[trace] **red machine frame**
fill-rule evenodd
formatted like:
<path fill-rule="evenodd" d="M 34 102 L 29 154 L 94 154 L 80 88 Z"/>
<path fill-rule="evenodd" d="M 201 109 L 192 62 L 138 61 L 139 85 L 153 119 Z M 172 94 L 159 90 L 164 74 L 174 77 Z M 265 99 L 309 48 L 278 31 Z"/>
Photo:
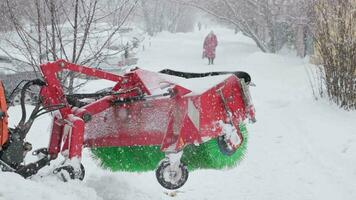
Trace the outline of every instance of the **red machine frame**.
<path fill-rule="evenodd" d="M 166 157 L 161 160 L 156 170 L 156 176 L 159 183 L 167 189 L 176 189 L 184 185 L 188 178 L 188 170 L 186 165 L 180 161 L 185 146 L 193 144 L 198 145 L 216 137 L 218 147 L 222 154 L 230 156 L 243 144 L 244 138 L 240 130 L 240 126 L 247 118 L 254 122 L 255 114 L 249 91 L 250 76 L 244 72 L 218 72 L 196 73 L 181 72 L 165 69 L 158 73 L 136 68 L 121 76 L 84 66 L 69 63 L 63 60 L 59 60 L 39 66 L 45 80 L 37 79 L 26 81 L 21 90 L 21 104 L 22 116 L 16 128 L 7 129 L 7 119 L 5 95 L 0 84 L 0 170 L 15 172 L 26 178 L 33 176 L 41 169 L 46 166 L 61 153 L 66 159 L 52 171 L 62 180 L 75 179 L 84 180 L 85 168 L 81 163 L 82 147 L 135 146 L 160 146 Z M 86 94 L 66 94 L 59 78 L 63 71 L 74 72 L 99 79 L 109 80 L 116 83 L 109 91 L 105 90 Z M 32 151 L 32 145 L 26 141 L 26 136 L 36 118 L 52 111 L 54 115 L 48 148 L 42 148 Z M 25 98 L 26 91 L 33 86 L 40 86 L 40 98 L 28 118 L 26 113 Z M 30 151 L 39 158 L 36 162 L 24 164 L 25 155 Z"/>
<path fill-rule="evenodd" d="M 226 76 L 223 81 L 200 93 L 195 93 L 171 80 L 156 73 L 138 69 L 121 76 L 88 67 L 76 65 L 62 60 L 40 65 L 46 85 L 41 88 L 40 94 L 43 106 L 50 106 L 63 105 L 54 118 L 48 151 L 51 159 L 55 159 L 60 152 L 66 152 L 69 159 L 76 157 L 80 159 L 83 147 L 149 145 L 161 145 L 161 150 L 165 152 L 179 152 L 188 144 L 199 144 L 209 139 L 221 136 L 223 128 L 221 124 L 230 124 L 236 127 L 237 133 L 240 140 L 238 144 L 232 144 L 236 149 L 241 144 L 243 139 L 238 127 L 241 122 L 247 118 L 254 119 L 254 108 L 245 96 L 243 82 L 234 75 Z M 80 108 L 73 107 L 68 102 L 62 86 L 58 78 L 58 73 L 66 70 L 76 72 L 89 76 L 116 82 L 111 95 L 107 95 Z M 165 92 L 157 93 L 156 90 Z M 154 128 L 152 124 L 156 123 Z"/>

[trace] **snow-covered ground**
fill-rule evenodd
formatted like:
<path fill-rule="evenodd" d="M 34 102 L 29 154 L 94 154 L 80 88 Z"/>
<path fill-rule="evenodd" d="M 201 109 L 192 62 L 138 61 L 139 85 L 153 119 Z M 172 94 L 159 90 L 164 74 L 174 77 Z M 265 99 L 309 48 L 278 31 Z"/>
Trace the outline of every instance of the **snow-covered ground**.
<path fill-rule="evenodd" d="M 195 72 L 230 70 L 243 70 L 251 74 L 253 82 L 258 86 L 250 89 L 252 94 L 257 113 L 257 123 L 248 126 L 250 134 L 247 157 L 236 168 L 222 171 L 210 170 L 198 170 L 190 173 L 187 183 L 176 192 L 173 198 L 157 183 L 154 172 L 142 173 L 114 173 L 100 169 L 91 157 L 87 149 L 84 153 L 83 163 L 86 168 L 86 177 L 83 182 L 75 181 L 64 183 L 52 177 L 40 179 L 36 177 L 31 180 L 25 180 L 16 174 L 0 173 L 0 200 L 34 199 L 39 200 L 70 200 L 115 200 L 168 199 L 211 200 L 243 199 L 262 200 L 266 199 L 281 200 L 319 200 L 335 199 L 352 200 L 356 198 L 356 112 L 346 112 L 323 100 L 316 102 L 312 97 L 305 69 L 307 62 L 288 53 L 280 55 L 262 53 L 251 40 L 240 34 L 235 35 L 232 30 L 221 28 L 214 28 L 219 41 L 215 65 L 207 65 L 207 60 L 202 60 L 202 44 L 204 37 L 210 30 L 183 34 L 162 33 L 155 37 L 144 42 L 145 48 L 139 55 L 139 67 L 155 71 L 166 68 Z M 29 139 L 37 148 L 47 144 L 50 121 L 49 116 L 43 116 L 33 127 Z M 13 124 L 19 117 L 19 108 L 12 108 L 9 113 Z"/>

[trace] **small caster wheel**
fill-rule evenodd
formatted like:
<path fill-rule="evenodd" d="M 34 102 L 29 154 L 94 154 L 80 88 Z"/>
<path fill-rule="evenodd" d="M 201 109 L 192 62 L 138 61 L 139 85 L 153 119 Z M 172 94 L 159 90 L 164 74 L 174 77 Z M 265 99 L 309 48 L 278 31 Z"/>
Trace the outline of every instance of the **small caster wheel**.
<path fill-rule="evenodd" d="M 85 170 L 83 165 L 81 164 L 80 163 L 80 168 L 79 170 L 75 170 L 75 169 L 73 166 L 69 165 L 62 166 L 57 168 L 53 171 L 54 174 L 58 174 L 63 181 L 66 182 L 69 180 L 71 180 L 78 179 L 82 181 L 84 179 L 85 175 Z"/>
<path fill-rule="evenodd" d="M 221 153 L 227 156 L 231 156 L 232 155 L 236 152 L 237 148 L 238 147 L 231 142 L 231 141 L 225 139 L 225 137 L 224 135 L 222 136 L 217 137 L 217 142 L 219 149 Z"/>
<path fill-rule="evenodd" d="M 179 164 L 179 166 L 174 166 L 167 160 L 163 161 L 162 161 L 156 171 L 156 177 L 161 186 L 162 186 L 167 189 L 172 190 L 177 189 L 183 186 L 187 180 L 188 178 L 188 171 L 186 166 L 182 163 Z"/>

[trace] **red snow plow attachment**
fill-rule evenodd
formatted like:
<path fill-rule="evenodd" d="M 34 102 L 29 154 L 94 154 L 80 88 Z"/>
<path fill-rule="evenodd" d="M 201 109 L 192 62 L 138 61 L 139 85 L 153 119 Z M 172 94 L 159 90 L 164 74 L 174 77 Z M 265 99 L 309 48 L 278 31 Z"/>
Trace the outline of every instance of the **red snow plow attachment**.
<path fill-rule="evenodd" d="M 89 147 L 147 145 L 161 145 L 161 150 L 165 152 L 179 152 L 186 144 L 199 144 L 205 141 L 222 135 L 223 130 L 228 125 L 236 128 L 244 120 L 248 117 L 254 121 L 254 109 L 251 103 L 245 81 L 232 74 L 190 79 L 138 69 L 121 76 L 82 66 L 75 65 L 64 61 L 57 62 L 40 65 L 46 84 L 41 90 L 41 94 L 44 106 L 59 105 L 64 105 L 60 110 L 60 116 L 55 117 L 49 150 L 49 154 L 55 157 L 60 151 L 69 150 L 69 158 L 80 157 L 83 144 Z M 92 76 L 117 82 L 111 92 L 107 92 L 103 97 L 87 104 L 80 102 L 80 99 L 87 98 L 93 95 L 97 98 L 101 94 L 87 94 L 65 95 L 57 78 L 57 73 L 65 69 L 82 73 Z M 229 135 L 226 142 L 234 149 L 241 145 L 242 138 L 240 133 L 236 130 L 236 135 Z M 81 105 L 80 109 L 72 106 Z M 61 145 L 64 138 L 64 146 Z"/>
<path fill-rule="evenodd" d="M 244 141 L 239 126 L 247 118 L 254 122 L 255 118 L 254 108 L 251 102 L 248 85 L 252 79 L 246 72 L 215 72 L 198 74 L 164 70 L 159 73 L 136 69 L 121 76 L 100 70 L 74 64 L 61 60 L 41 65 L 40 68 L 43 75 L 43 80 L 38 79 L 29 81 L 23 86 L 22 95 L 31 86 L 36 85 L 40 87 L 40 100 L 34 108 L 28 120 L 25 113 L 24 98 L 21 98 L 22 116 L 21 120 L 16 128 L 11 130 L 10 136 L 18 139 L 8 143 L 6 149 L 0 153 L 0 163 L 9 171 L 14 171 L 25 177 L 29 177 L 37 173 L 39 169 L 49 164 L 50 161 L 57 158 L 59 153 L 63 154 L 66 160 L 61 167 L 56 168 L 55 173 L 68 172 L 70 179 L 84 179 L 84 167 L 80 164 L 72 164 L 75 160 L 80 162 L 83 147 L 113 147 L 136 146 L 160 146 L 160 150 L 165 153 L 166 157 L 160 164 L 156 172 L 156 176 L 161 185 L 169 189 L 176 189 L 182 186 L 188 178 L 187 168 L 180 161 L 184 149 L 188 144 L 199 145 L 211 139 L 217 138 L 219 149 L 224 155 L 232 155 Z M 34 151 L 33 155 L 40 155 L 41 159 L 34 163 L 23 165 L 24 155 L 33 147 L 25 141 L 26 135 L 34 120 L 41 115 L 55 111 L 50 140 L 49 147 Z M 58 78 L 58 74 L 63 71 L 70 71 L 101 79 L 113 81 L 117 84 L 109 91 L 80 94 L 66 94 Z M 6 114 L 2 121 L 1 142 L 6 140 L 7 132 L 3 132 L 6 119 Z M 0 106 L 5 106 L 2 99 Z"/>

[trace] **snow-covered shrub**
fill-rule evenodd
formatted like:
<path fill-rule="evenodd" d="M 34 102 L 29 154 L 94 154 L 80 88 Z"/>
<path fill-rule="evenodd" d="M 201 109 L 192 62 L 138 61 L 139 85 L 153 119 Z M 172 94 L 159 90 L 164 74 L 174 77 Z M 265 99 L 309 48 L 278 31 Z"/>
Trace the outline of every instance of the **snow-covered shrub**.
<path fill-rule="evenodd" d="M 356 16 L 356 0 L 317 0 L 315 6 L 315 35 L 316 53 L 324 72 L 318 75 L 324 80 L 326 91 L 331 101 L 335 102 L 339 106 L 348 110 L 352 109 L 356 109 L 356 26 L 355 22 Z"/>

